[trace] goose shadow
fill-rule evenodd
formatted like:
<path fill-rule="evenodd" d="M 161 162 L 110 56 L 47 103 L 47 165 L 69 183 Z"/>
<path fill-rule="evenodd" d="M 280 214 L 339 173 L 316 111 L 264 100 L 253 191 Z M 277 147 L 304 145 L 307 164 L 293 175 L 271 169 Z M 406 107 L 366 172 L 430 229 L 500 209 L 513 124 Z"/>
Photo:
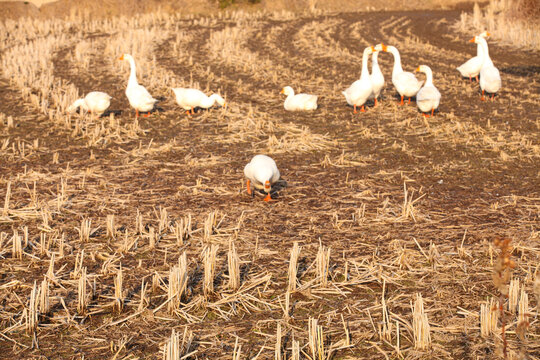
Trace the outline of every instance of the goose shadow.
<path fill-rule="evenodd" d="M 527 76 L 540 74 L 540 66 L 532 65 L 528 66 L 512 66 L 508 67 L 500 68 L 500 71 L 504 73 L 518 76 L 523 77 L 527 77 Z"/>
<path fill-rule="evenodd" d="M 288 187 L 288 182 L 284 179 L 280 178 L 279 180 L 272 185 L 272 189 L 271 190 L 270 195 L 272 199 L 277 199 L 279 196 L 278 192 L 287 187 Z M 265 189 L 255 189 L 254 194 L 256 193 L 257 195 L 261 196 L 265 196 L 268 194 L 263 190 Z"/>

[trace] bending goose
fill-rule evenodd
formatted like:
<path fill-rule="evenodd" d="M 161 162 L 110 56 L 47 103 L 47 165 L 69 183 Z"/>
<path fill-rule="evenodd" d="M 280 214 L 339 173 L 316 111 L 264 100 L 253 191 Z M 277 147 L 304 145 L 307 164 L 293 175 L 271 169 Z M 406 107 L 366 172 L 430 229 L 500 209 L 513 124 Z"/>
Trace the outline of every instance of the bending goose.
<path fill-rule="evenodd" d="M 432 71 L 429 66 L 424 65 L 420 65 L 415 71 L 419 72 L 423 72 L 426 76 L 426 80 L 424 86 L 420 89 L 416 95 L 416 102 L 418 107 L 424 116 L 428 117 L 427 113 L 431 112 L 431 116 L 435 115 L 434 114 L 434 110 L 438 108 L 441 99 L 441 95 L 437 88 L 433 84 L 433 78 Z"/>
<path fill-rule="evenodd" d="M 291 86 L 286 86 L 281 90 L 281 94 L 287 95 L 284 105 L 285 110 L 294 111 L 317 110 L 317 101 L 318 97 L 315 95 L 301 93 L 295 95 L 294 91 Z"/>
<path fill-rule="evenodd" d="M 67 111 L 71 113 L 75 112 L 79 108 L 84 111 L 101 116 L 110 105 L 111 96 L 103 92 L 94 91 L 89 93 L 83 98 L 76 100 L 73 104 L 68 107 Z"/>
<path fill-rule="evenodd" d="M 378 63 L 378 55 L 380 51 L 387 51 L 387 46 L 381 43 L 375 46 L 375 50 L 372 55 L 372 64 L 371 79 L 372 83 L 373 91 L 369 98 L 370 99 L 374 99 L 374 105 L 377 106 L 377 100 L 385 84 L 384 77 Z"/>
<path fill-rule="evenodd" d="M 344 91 L 342 93 L 345 97 L 348 104 L 354 107 L 354 113 L 357 113 L 356 107 L 361 105 L 361 112 L 365 112 L 365 103 L 373 92 L 373 86 L 372 82 L 371 77 L 368 70 L 368 59 L 369 55 L 375 52 L 375 47 L 371 46 L 372 47 L 366 47 L 363 52 L 362 63 L 362 67 L 360 79 L 354 82 Z"/>
<path fill-rule="evenodd" d="M 482 36 L 477 36 L 469 41 L 482 45 L 483 53 L 483 62 L 482 66 L 480 70 L 480 87 L 482 91 L 482 95 L 481 100 L 484 101 L 485 97 L 484 96 L 485 92 L 492 94 L 491 99 L 494 100 L 494 94 L 498 92 L 502 88 L 502 83 L 499 71 L 494 65 L 489 55 L 489 52 L 487 42 Z"/>
<path fill-rule="evenodd" d="M 403 71 L 399 51 L 393 46 L 387 46 L 387 51 L 392 53 L 394 57 L 394 63 L 392 75 L 392 82 L 401 97 L 401 105 L 404 105 L 404 96 L 407 96 L 409 99 L 408 103 L 410 104 L 411 97 L 414 97 L 420 89 L 423 83 L 424 82 L 418 80 L 413 73 Z"/>
<path fill-rule="evenodd" d="M 225 100 L 221 96 L 217 94 L 213 94 L 210 96 L 208 96 L 201 91 L 197 89 L 189 88 L 172 88 L 173 93 L 174 92 L 176 100 L 179 106 L 186 110 L 186 114 L 190 114 L 189 110 L 191 110 L 191 114 L 194 114 L 194 109 L 198 107 L 200 108 L 207 109 L 213 106 L 216 102 L 222 107 L 226 105 Z"/>
<path fill-rule="evenodd" d="M 244 174 L 247 179 L 247 193 L 250 195 L 254 195 L 253 188 L 257 189 L 261 189 L 268 194 L 264 199 L 264 201 L 271 201 L 271 194 L 272 185 L 278 181 L 280 177 L 280 173 L 274 160 L 268 156 L 264 155 L 255 155 L 252 159 L 244 168 Z"/>
<path fill-rule="evenodd" d="M 150 112 L 154 108 L 155 104 L 158 100 L 154 99 L 149 93 L 146 88 L 138 83 L 136 75 L 136 67 L 135 62 L 133 58 L 130 54 L 123 54 L 118 60 L 127 60 L 130 65 L 130 74 L 126 91 L 126 95 L 128 99 L 130 104 L 136 111 L 136 117 L 139 117 L 139 112 L 148 112 L 143 116 L 148 117 Z"/>
<path fill-rule="evenodd" d="M 478 43 L 477 48 L 477 56 L 470 59 L 458 67 L 456 68 L 460 73 L 464 77 L 468 77 L 472 83 L 472 77 L 476 78 L 477 82 L 479 81 L 478 77 L 483 61 L 483 54 L 482 45 Z M 477 36 L 485 38 L 491 35 L 486 31 Z"/>

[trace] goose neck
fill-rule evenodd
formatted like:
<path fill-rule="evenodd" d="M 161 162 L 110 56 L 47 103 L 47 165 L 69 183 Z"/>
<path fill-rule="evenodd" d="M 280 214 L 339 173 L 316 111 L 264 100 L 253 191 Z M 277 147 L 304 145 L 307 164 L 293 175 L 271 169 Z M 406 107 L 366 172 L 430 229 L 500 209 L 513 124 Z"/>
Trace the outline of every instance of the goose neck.
<path fill-rule="evenodd" d="M 129 56 L 128 60 L 130 65 L 130 70 L 129 83 L 132 84 L 138 84 L 136 74 L 136 66 L 133 58 Z"/>
<path fill-rule="evenodd" d="M 369 76 L 368 67 L 368 61 L 369 53 L 370 53 L 369 49 L 365 49 L 363 54 L 362 61 L 362 67 L 361 74 L 361 78 L 367 77 Z"/>
<path fill-rule="evenodd" d="M 402 72 L 403 72 L 400 55 L 399 51 L 393 46 L 388 46 L 387 48 L 388 52 L 392 53 L 394 60 L 393 73 Z"/>
<path fill-rule="evenodd" d="M 426 76 L 425 86 L 432 86 L 433 84 L 433 75 L 431 69 L 427 69 L 423 72 L 427 75 Z"/>
<path fill-rule="evenodd" d="M 493 64 L 491 59 L 489 55 L 489 51 L 487 43 L 484 38 L 480 38 L 480 45 L 482 46 L 483 52 L 483 63 L 486 64 Z"/>

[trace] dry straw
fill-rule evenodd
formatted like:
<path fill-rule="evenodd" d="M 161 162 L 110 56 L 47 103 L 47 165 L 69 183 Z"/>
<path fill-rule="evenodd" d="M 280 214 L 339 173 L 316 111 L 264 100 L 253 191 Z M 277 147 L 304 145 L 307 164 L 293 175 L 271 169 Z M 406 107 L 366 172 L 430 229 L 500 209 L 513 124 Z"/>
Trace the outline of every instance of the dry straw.
<path fill-rule="evenodd" d="M 208 242 L 213 234 L 217 226 L 217 220 L 218 212 L 216 211 L 212 211 L 205 220 L 204 225 L 204 241 Z"/>
<path fill-rule="evenodd" d="M 20 236 L 19 235 L 17 230 L 14 230 L 12 238 L 11 237 L 12 243 L 12 257 L 17 259 L 22 260 L 23 254 L 22 237 Z"/>
<path fill-rule="evenodd" d="M 508 310 L 513 314 L 515 314 L 517 309 L 519 296 L 520 288 L 520 284 L 519 279 L 512 279 L 510 282 L 509 288 L 508 299 Z"/>
<path fill-rule="evenodd" d="M 190 352 L 192 346 L 193 338 L 193 333 L 186 327 L 182 336 L 173 329 L 170 337 L 166 342 L 163 347 L 163 360 L 177 360 L 188 359 L 190 356 L 195 354 L 197 350 Z"/>
<path fill-rule="evenodd" d="M 115 217 L 112 213 L 111 215 L 107 215 L 106 222 L 106 236 L 111 239 L 116 239 L 115 221 Z"/>
<path fill-rule="evenodd" d="M 140 212 L 138 208 L 137 210 L 136 221 L 136 225 L 135 225 L 137 233 L 139 234 L 143 234 L 144 233 L 144 229 L 143 216 Z"/>
<path fill-rule="evenodd" d="M 228 286 L 230 290 L 236 291 L 240 286 L 240 261 L 235 247 L 234 242 L 231 242 L 229 248 L 227 256 L 228 267 L 229 279 Z"/>
<path fill-rule="evenodd" d="M 117 272 L 116 276 L 114 278 L 114 298 L 115 296 L 114 303 L 114 308 L 115 308 L 117 312 L 122 312 L 124 306 L 123 287 L 123 274 L 122 267 L 120 267 Z"/>
<path fill-rule="evenodd" d="M 40 299 L 39 289 L 35 281 L 30 295 L 29 304 L 25 310 L 25 314 L 22 316 L 26 315 L 25 322 L 25 329 L 28 334 L 33 333 L 37 329 L 38 323 L 38 319 L 39 297 Z"/>
<path fill-rule="evenodd" d="M 55 253 L 52 253 L 49 263 L 48 272 L 47 270 L 46 277 L 51 281 L 55 281 L 56 277 L 55 274 L 54 265 L 55 267 Z M 82 264 L 82 261 L 81 262 Z"/>
<path fill-rule="evenodd" d="M 294 337 L 292 341 L 291 360 L 300 360 L 300 345 L 299 341 L 295 340 L 294 341 Z"/>
<path fill-rule="evenodd" d="M 142 312 L 148 305 L 149 303 L 147 297 L 148 284 L 146 284 L 143 278 L 141 282 L 140 299 L 138 307 L 138 312 Z"/>
<path fill-rule="evenodd" d="M 158 222 L 158 234 L 162 234 L 168 227 L 169 219 L 168 213 L 166 208 L 164 208 L 160 207 L 159 217 Z"/>
<path fill-rule="evenodd" d="M 528 322 L 529 310 L 529 305 L 528 294 L 526 293 L 524 288 L 522 288 L 521 291 L 518 310 L 518 323 L 527 322 Z"/>
<path fill-rule="evenodd" d="M 282 328 L 280 323 L 277 324 L 276 337 L 275 352 L 274 356 L 274 360 L 281 360 L 283 359 L 282 354 Z"/>
<path fill-rule="evenodd" d="M 83 267 L 80 273 L 80 276 L 78 280 L 78 289 L 77 293 L 78 295 L 77 300 L 78 298 L 77 307 L 77 311 L 80 315 L 85 314 L 86 310 L 87 302 L 87 268 Z"/>
<path fill-rule="evenodd" d="M 183 217 L 180 221 L 176 221 L 175 224 L 174 231 L 178 246 L 182 246 L 183 245 L 185 240 L 186 240 L 191 236 L 192 230 L 192 218 L 191 214 L 187 214 L 189 215 Z"/>
<path fill-rule="evenodd" d="M 187 255 L 185 251 L 178 259 L 178 265 L 172 267 L 169 273 L 168 296 L 168 312 L 173 313 L 180 308 L 181 301 L 186 289 L 188 280 L 187 261 Z"/>
<path fill-rule="evenodd" d="M 204 277 L 203 286 L 204 295 L 207 296 L 214 292 L 214 282 L 216 261 L 216 257 L 218 249 L 218 246 L 213 244 L 214 245 L 207 246 L 203 252 Z"/>
<path fill-rule="evenodd" d="M 149 227 L 148 236 L 149 244 L 149 248 L 151 249 L 155 249 L 156 245 L 156 236 L 154 227 Z"/>
<path fill-rule="evenodd" d="M 3 217 L 8 217 L 9 213 L 9 208 L 11 193 L 11 181 L 9 181 L 7 185 L 6 194 L 5 194 L 3 211 L 2 214 Z"/>
<path fill-rule="evenodd" d="M 84 243 L 89 241 L 90 234 L 91 230 L 91 220 L 89 219 L 83 219 L 81 222 L 80 228 L 76 228 L 78 229 L 80 241 Z"/>
<path fill-rule="evenodd" d="M 414 304 L 413 317 L 413 329 L 415 349 L 424 350 L 429 348 L 431 344 L 430 326 L 428 320 L 427 315 L 424 310 L 423 298 L 421 294 L 417 292 L 416 299 Z"/>
<path fill-rule="evenodd" d="M 39 304 L 38 308 L 40 314 L 45 315 L 49 313 L 50 312 L 49 289 L 49 283 L 46 276 L 41 282 L 41 286 L 39 292 Z"/>
<path fill-rule="evenodd" d="M 482 338 L 487 338 L 492 334 L 496 333 L 499 316 L 497 301 L 492 297 L 488 303 L 481 304 L 480 315 L 480 330 Z"/>
<path fill-rule="evenodd" d="M 331 248 L 327 248 L 320 244 L 316 260 L 317 277 L 319 280 L 319 285 L 322 287 L 327 287 L 328 283 L 329 273 L 329 268 Z"/>
<path fill-rule="evenodd" d="M 383 287 L 381 300 L 382 314 L 383 316 L 382 321 L 382 325 L 379 329 L 379 334 L 380 338 L 385 340 L 389 342 L 391 341 L 392 327 L 392 323 L 387 306 L 385 297 L 386 281 L 387 280 L 383 279 Z"/>
<path fill-rule="evenodd" d="M 318 319 L 310 318 L 308 322 L 308 340 L 309 346 L 313 360 L 326 360 L 327 356 L 324 345 L 323 329 L 321 325 L 318 325 Z"/>
<path fill-rule="evenodd" d="M 236 337 L 233 353 L 232 358 L 232 360 L 241 360 L 241 352 L 242 346 L 239 344 L 238 337 Z"/>
<path fill-rule="evenodd" d="M 297 286 L 298 259 L 301 248 L 299 247 L 298 242 L 294 242 L 293 247 L 290 252 L 290 258 L 288 272 L 288 291 L 293 292 L 296 290 Z"/>

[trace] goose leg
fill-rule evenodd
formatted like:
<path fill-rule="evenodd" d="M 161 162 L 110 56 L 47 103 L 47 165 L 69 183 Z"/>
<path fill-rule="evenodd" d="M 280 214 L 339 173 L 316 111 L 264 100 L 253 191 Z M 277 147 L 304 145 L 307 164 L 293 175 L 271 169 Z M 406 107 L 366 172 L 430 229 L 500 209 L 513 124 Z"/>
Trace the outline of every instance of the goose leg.
<path fill-rule="evenodd" d="M 360 112 L 365 112 L 364 104 L 363 106 L 362 104 Z"/>
<path fill-rule="evenodd" d="M 247 188 L 247 191 L 248 195 L 252 195 L 253 193 L 251 189 L 251 187 L 250 180 L 248 179 L 246 184 Z"/>
<path fill-rule="evenodd" d="M 357 114 L 356 105 L 353 105 L 354 109 L 354 114 Z"/>
<path fill-rule="evenodd" d="M 411 102 L 411 98 L 409 96 L 408 103 L 409 105 Z"/>
<path fill-rule="evenodd" d="M 432 108 L 431 115 L 433 118 L 434 114 L 434 108 Z"/>
<path fill-rule="evenodd" d="M 194 115 L 195 114 L 194 109 L 192 106 L 191 110 L 191 114 Z"/>
<path fill-rule="evenodd" d="M 476 79 L 476 81 L 479 82 L 479 78 L 477 74 Z"/>
<path fill-rule="evenodd" d="M 150 116 L 150 112 L 147 112 L 147 113 L 143 115 L 143 117 L 148 118 Z"/>
<path fill-rule="evenodd" d="M 405 96 L 401 95 L 401 100 L 400 105 L 404 105 L 404 97 Z"/>
<path fill-rule="evenodd" d="M 430 117 L 428 116 L 430 115 L 426 113 L 422 113 L 422 115 L 426 118 Z"/>
<path fill-rule="evenodd" d="M 139 112 L 137 108 L 136 110 L 136 118 L 140 117 L 139 116 Z"/>
<path fill-rule="evenodd" d="M 376 107 L 378 103 L 377 100 L 377 98 L 375 98 L 374 103 L 375 108 Z"/>
<path fill-rule="evenodd" d="M 481 100 L 484 101 L 485 101 L 484 92 L 484 90 L 482 90 L 482 95 Z"/>
<path fill-rule="evenodd" d="M 266 194 L 268 195 L 263 199 L 265 202 L 270 202 L 272 200 L 271 197 L 270 193 Z"/>

